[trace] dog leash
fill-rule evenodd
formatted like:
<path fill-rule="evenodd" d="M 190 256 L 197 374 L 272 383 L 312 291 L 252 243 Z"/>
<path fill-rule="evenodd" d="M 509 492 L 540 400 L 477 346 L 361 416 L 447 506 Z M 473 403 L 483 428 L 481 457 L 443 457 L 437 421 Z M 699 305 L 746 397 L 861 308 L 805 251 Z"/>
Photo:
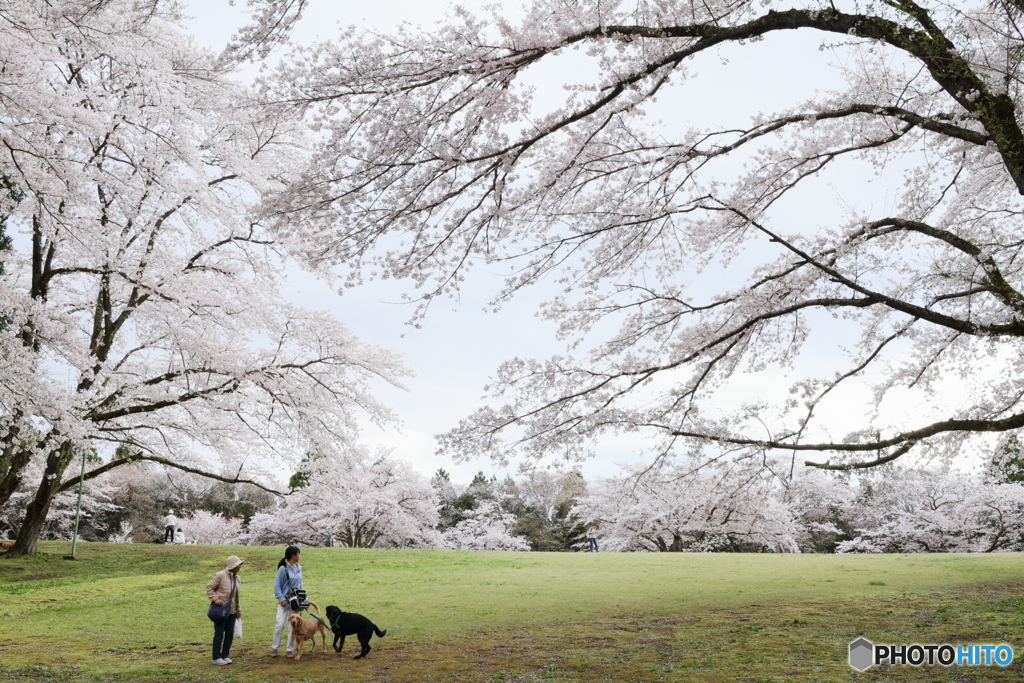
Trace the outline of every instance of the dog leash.
<path fill-rule="evenodd" d="M 307 614 L 308 612 L 310 616 L 315 619 L 322 625 L 326 628 L 329 628 L 328 624 L 322 620 L 319 616 L 312 612 L 310 612 L 307 608 Z"/>

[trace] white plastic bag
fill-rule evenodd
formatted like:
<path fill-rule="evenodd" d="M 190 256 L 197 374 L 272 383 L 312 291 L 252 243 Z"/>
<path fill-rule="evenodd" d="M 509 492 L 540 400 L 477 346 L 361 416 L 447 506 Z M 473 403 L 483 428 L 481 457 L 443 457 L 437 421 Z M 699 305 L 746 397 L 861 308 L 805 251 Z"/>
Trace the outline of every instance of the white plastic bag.
<path fill-rule="evenodd" d="M 243 627 L 242 620 L 239 618 L 235 620 L 234 629 L 234 638 L 241 639 L 243 634 Z"/>

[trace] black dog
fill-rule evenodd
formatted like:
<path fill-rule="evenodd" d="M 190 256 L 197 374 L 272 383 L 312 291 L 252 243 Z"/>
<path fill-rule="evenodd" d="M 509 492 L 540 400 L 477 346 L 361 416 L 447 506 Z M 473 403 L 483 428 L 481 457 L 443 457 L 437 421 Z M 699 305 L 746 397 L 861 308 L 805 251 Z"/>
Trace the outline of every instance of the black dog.
<path fill-rule="evenodd" d="M 344 644 L 345 637 L 349 635 L 356 635 L 361 645 L 361 652 L 355 659 L 365 657 L 371 649 L 369 642 L 371 637 L 374 633 L 379 637 L 384 637 L 388 631 L 381 630 L 366 617 L 360 614 L 343 612 L 336 606 L 330 605 L 326 607 L 325 614 L 329 625 L 335 636 L 333 644 L 335 651 L 340 653 Z"/>

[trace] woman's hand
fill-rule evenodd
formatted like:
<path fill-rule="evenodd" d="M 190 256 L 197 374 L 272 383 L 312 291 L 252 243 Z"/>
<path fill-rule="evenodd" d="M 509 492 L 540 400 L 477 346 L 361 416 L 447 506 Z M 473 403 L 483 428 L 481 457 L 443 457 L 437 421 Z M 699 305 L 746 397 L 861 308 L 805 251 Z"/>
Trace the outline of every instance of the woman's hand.
<path fill-rule="evenodd" d="M 222 606 L 225 604 L 223 600 L 218 599 L 213 602 L 218 606 Z"/>
<path fill-rule="evenodd" d="M 279 604 L 280 606 L 284 607 L 288 605 L 288 603 L 286 600 L 282 600 Z"/>

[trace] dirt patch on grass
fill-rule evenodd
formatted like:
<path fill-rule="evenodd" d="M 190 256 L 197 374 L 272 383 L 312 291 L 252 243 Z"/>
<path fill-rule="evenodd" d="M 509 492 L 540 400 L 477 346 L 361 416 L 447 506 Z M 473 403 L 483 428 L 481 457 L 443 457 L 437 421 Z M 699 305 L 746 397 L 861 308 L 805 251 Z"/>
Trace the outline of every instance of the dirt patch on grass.
<path fill-rule="evenodd" d="M 1015 558 L 910 556 L 875 557 L 655 556 L 465 553 L 308 549 L 308 588 L 339 605 L 351 600 L 389 632 L 366 659 L 353 661 L 358 645 L 350 638 L 344 654 L 318 652 L 298 662 L 268 655 L 275 606 L 264 597 L 280 554 L 279 549 L 82 545 L 79 562 L 62 561 L 63 548 L 52 542 L 46 555 L 0 562 L 0 682 L 224 683 L 373 681 L 380 682 L 700 681 L 822 683 L 826 681 L 1024 681 L 1019 663 L 1007 669 L 912 667 L 856 673 L 846 665 L 847 644 L 862 634 L 877 643 L 1016 643 L 1024 637 L 1024 593 Z M 246 637 L 233 648 L 234 665 L 219 668 L 210 664 L 210 628 L 205 616 L 204 585 L 229 552 L 245 557 Z M 586 571 L 586 590 L 581 590 L 580 571 Z M 963 587 L 971 581 L 991 583 Z"/>
<path fill-rule="evenodd" d="M 373 639 L 374 650 L 366 660 L 352 660 L 358 646 L 351 642 L 343 655 L 319 652 L 298 662 L 283 657 L 271 658 L 263 643 L 240 642 L 232 667 L 211 667 L 205 643 L 169 644 L 168 648 L 130 648 L 124 651 L 98 651 L 79 665 L 0 667 L 0 679 L 11 683 L 80 682 L 102 680 L 155 683 L 174 680 L 207 683 L 279 681 L 468 682 L 537 683 L 541 682 L 648 681 L 757 682 L 890 681 L 1021 681 L 1024 671 L 1019 661 L 1006 668 L 884 667 L 857 673 L 846 665 L 847 643 L 862 635 L 880 643 L 942 643 L 1019 642 L 1024 636 L 1024 618 L 1020 599 L 1024 584 L 1016 583 L 868 600 L 817 601 L 768 606 L 754 605 L 728 609 L 695 609 L 677 615 L 629 613 L 527 629 L 471 633 L 447 641 L 407 643 L 398 638 Z"/>

